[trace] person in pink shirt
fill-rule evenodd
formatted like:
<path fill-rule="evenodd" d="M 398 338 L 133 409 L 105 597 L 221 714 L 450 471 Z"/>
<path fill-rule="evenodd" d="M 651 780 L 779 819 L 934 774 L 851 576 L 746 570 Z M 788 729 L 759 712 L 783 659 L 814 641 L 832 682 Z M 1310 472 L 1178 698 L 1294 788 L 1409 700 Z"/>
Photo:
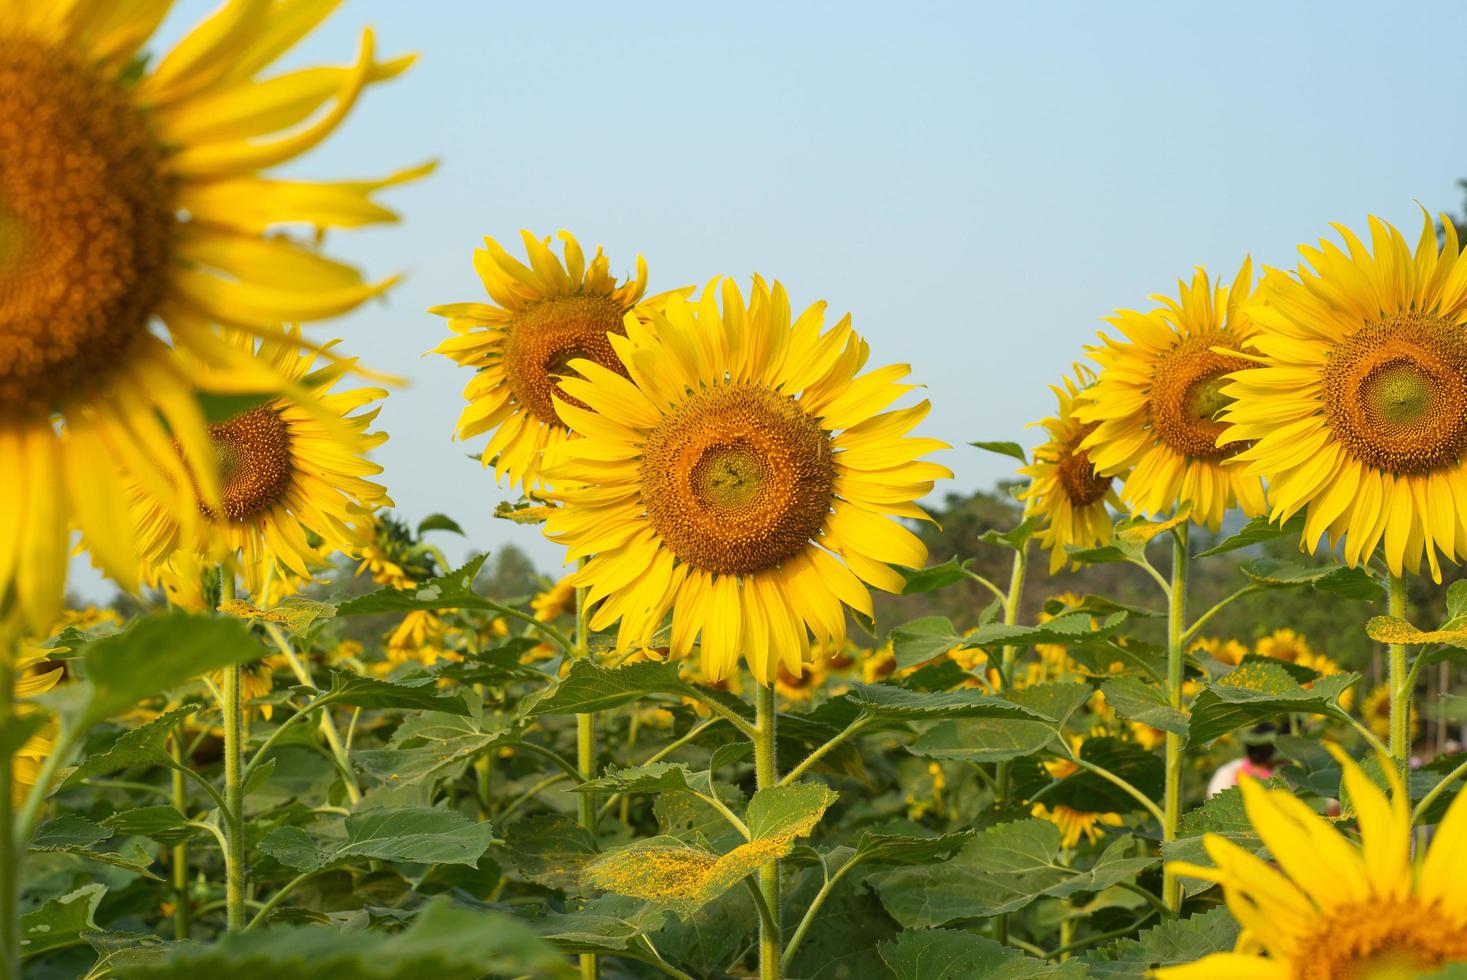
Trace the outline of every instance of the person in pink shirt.
<path fill-rule="evenodd" d="M 1217 769 L 1208 784 L 1207 797 L 1212 797 L 1237 784 L 1243 774 L 1265 781 L 1286 764 L 1286 760 L 1275 758 L 1275 741 L 1277 730 L 1274 725 L 1265 722 L 1255 726 L 1242 736 L 1245 754 L 1241 757 L 1224 764 Z"/>

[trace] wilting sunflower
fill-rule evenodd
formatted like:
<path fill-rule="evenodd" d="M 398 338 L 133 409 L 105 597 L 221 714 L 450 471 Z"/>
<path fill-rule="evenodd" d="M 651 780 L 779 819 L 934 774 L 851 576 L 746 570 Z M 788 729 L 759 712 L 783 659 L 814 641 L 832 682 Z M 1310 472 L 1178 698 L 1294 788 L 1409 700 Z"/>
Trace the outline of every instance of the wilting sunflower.
<path fill-rule="evenodd" d="M 141 50 L 171 6 L 154 0 L 0 0 L 0 471 L 7 475 L 0 503 L 0 596 L 13 589 L 21 617 L 33 632 L 51 623 L 63 592 L 70 528 L 78 525 L 96 560 L 128 588 L 136 585 L 138 545 L 128 536 L 127 500 L 115 490 L 121 470 L 145 487 L 175 523 L 196 527 L 200 517 L 186 471 L 196 473 L 206 499 L 219 499 L 204 418 L 192 395 L 196 386 L 176 351 L 212 366 L 210 385 L 233 391 L 273 390 L 275 378 L 221 341 L 212 324 L 225 323 L 262 336 L 281 336 L 279 323 L 311 321 L 345 312 L 387 288 L 285 236 L 262 234 L 273 225 L 298 224 L 320 230 L 394 220 L 394 215 L 371 200 L 374 191 L 425 172 L 421 168 L 378 181 L 313 183 L 265 179 L 260 173 L 306 153 L 336 129 L 366 86 L 403 72 L 411 58 L 375 61 L 372 34 L 365 31 L 355 64 L 258 77 L 317 25 L 334 5 L 310 0 L 231 0 L 163 56 L 149 60 Z M 166 328 L 166 341 L 150 328 L 156 319 Z"/>
<path fill-rule="evenodd" d="M 635 311 L 642 318 L 674 293 L 643 299 L 647 283 L 646 261 L 638 255 L 636 278 L 618 284 L 600 247 L 588 263 L 575 237 L 562 230 L 563 261 L 550 251 L 549 240 L 521 231 L 530 266 L 517 261 L 493 238 L 485 237 L 485 249 L 474 251 L 473 262 L 494 305 L 472 302 L 435 306 L 428 311 L 446 317 L 454 334 L 434 350 L 479 371 L 463 390 L 468 403 L 458 421 L 457 437 L 464 440 L 495 429 L 481 456 L 486 467 L 493 463 L 497 480 L 509 476 L 509 486 L 539 486 L 542 452 L 572 436 L 555 402 L 562 399 L 579 408 L 585 405 L 566 395 L 557 380 L 572 375 L 569 362 L 583 358 L 625 377 L 626 373 L 608 336 L 625 334 L 624 316 Z"/>
<path fill-rule="evenodd" d="M 1151 297 L 1163 305 L 1147 313 L 1124 310 L 1107 319 L 1124 337 L 1118 340 L 1101 333 L 1103 346 L 1088 349 L 1102 369 L 1098 383 L 1086 390 L 1073 414 L 1079 421 L 1095 426 L 1080 444 L 1099 473 L 1116 476 L 1129 470 L 1119 496 L 1132 510 L 1146 516 L 1167 513 L 1184 502 L 1192 503 L 1191 520 L 1216 531 L 1226 510 L 1238 505 L 1249 516 L 1262 513 L 1266 503 L 1260 478 L 1247 475 L 1234 458 L 1247 443 L 1236 440 L 1218 444 L 1223 425 L 1216 417 L 1229 401 L 1223 393 L 1227 375 L 1251 364 L 1241 356 L 1242 345 L 1255 328 L 1243 308 L 1253 293 L 1252 262 L 1245 260 L 1231 287 L 1213 286 L 1204 270 L 1196 270 L 1190 285 L 1179 283 L 1180 300 L 1159 296 Z"/>
<path fill-rule="evenodd" d="M 1399 230 L 1372 216 L 1370 250 L 1350 230 L 1337 226 L 1347 249 L 1322 240 L 1318 248 L 1300 247 L 1305 260 L 1294 276 L 1269 269 L 1262 290 L 1269 305 L 1249 310 L 1261 329 L 1250 341 L 1264 362 L 1236 375 L 1225 393 L 1235 400 L 1223 415 L 1228 438 L 1254 443 L 1237 457 L 1270 481 L 1271 520 L 1282 521 L 1306 509 L 1303 545 L 1314 548 L 1325 534 L 1332 549 L 1344 540 L 1343 557 L 1352 567 L 1368 560 L 1383 541 L 1385 559 L 1392 573 L 1417 572 L 1424 554 L 1434 578 L 1441 581 L 1437 551 L 1452 560 L 1467 549 L 1467 280 L 1454 227 L 1446 220 L 1442 245 L 1428 217 L 1414 254 Z"/>
<path fill-rule="evenodd" d="M 1092 547 L 1109 541 L 1114 530 L 1109 509 L 1122 506 L 1112 487 L 1113 476 L 1100 476 L 1090 461 L 1090 453 L 1079 446 L 1095 427 L 1095 423 L 1082 423 L 1073 416 L 1077 396 L 1094 382 L 1094 373 L 1084 366 L 1076 365 L 1074 380 L 1066 376 L 1063 388 L 1051 386 L 1058 400 L 1058 414 L 1039 423 L 1048 431 L 1049 440 L 1034 451 L 1034 461 L 1018 471 L 1031 481 L 1020 497 L 1026 501 L 1026 510 L 1043 514 L 1047 520 L 1037 539 L 1050 553 L 1049 574 L 1057 573 L 1067 562 L 1066 546 Z"/>
<path fill-rule="evenodd" d="M 144 493 L 133 494 L 137 536 L 145 544 L 145 580 L 153 582 L 171 566 L 193 575 L 200 556 L 237 563 L 249 592 L 260 602 L 267 580 L 308 580 L 334 551 L 356 556 L 373 535 L 372 512 L 379 506 L 390 505 L 383 488 L 365 478 L 382 471 L 364 455 L 388 437 L 367 431 L 378 410 L 357 411 L 386 395 L 382 389 L 362 388 L 331 392 L 332 387 L 353 367 L 350 361 L 334 360 L 314 370 L 317 356 L 297 350 L 294 330 L 281 341 L 233 338 L 247 347 L 278 376 L 294 381 L 302 396 L 268 401 L 207 429 L 222 480 L 222 503 L 216 508 L 200 499 L 196 505 L 205 518 L 200 533 L 192 534 Z"/>
<path fill-rule="evenodd" d="M 823 334 L 824 304 L 815 304 L 793 321 L 785 289 L 756 278 L 748 308 L 732 280 L 708 286 L 698 304 L 677 301 L 652 314 L 652 329 L 627 316 L 627 335 L 610 338 L 631 378 L 585 358 L 570 362 L 577 375 L 560 382 L 566 394 L 590 409 L 557 398 L 559 413 L 583 438 L 563 442 L 547 455 L 546 474 L 563 506 L 548 517 L 546 534 L 568 548 L 568 560 L 594 555 L 574 580 L 598 604 L 590 626 L 601 630 L 620 620 L 619 645 L 645 647 L 671 610 L 670 655 L 685 658 L 700 635 L 705 675 L 716 679 L 730 674 L 742 655 L 759 683 L 770 684 L 780 663 L 792 674 L 801 674 L 813 639 L 829 650 L 844 647 L 846 605 L 871 616 L 869 585 L 899 593 L 905 581 L 892 566 L 922 567 L 927 549 L 918 537 L 889 517 L 925 518 L 917 504 L 949 470 L 919 457 L 946 445 L 933 439 L 903 437 L 927 415 L 930 403 L 884 412 L 913 386 L 897 383 L 910 369 L 903 364 L 860 373 L 870 349 L 852 330 L 847 316 Z"/>
<path fill-rule="evenodd" d="M 1272 866 L 1218 834 L 1205 834 L 1204 845 L 1216 868 L 1174 862 L 1170 867 L 1180 875 L 1221 883 L 1228 908 L 1243 928 L 1235 952 L 1211 954 L 1192 964 L 1156 970 L 1162 980 L 1275 980 L 1332 980 L 1336 978 L 1401 978 L 1426 976 L 1445 964 L 1467 962 L 1467 892 L 1460 883 L 1467 872 L 1467 794 L 1455 800 L 1422 858 L 1413 868 L 1411 807 L 1393 765 L 1382 765 L 1393 788 L 1390 800 L 1350 759 L 1337 755 L 1344 767 L 1344 786 L 1359 821 L 1362 843 L 1359 847 L 1287 789 L 1267 789 L 1248 776 L 1241 781 L 1246 813 L 1276 863 Z"/>

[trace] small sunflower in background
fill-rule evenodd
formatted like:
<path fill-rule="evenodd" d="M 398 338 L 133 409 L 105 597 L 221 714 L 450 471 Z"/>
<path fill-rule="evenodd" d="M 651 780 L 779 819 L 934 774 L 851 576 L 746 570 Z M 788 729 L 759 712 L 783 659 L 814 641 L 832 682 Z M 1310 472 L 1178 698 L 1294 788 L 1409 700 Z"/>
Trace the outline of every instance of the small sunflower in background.
<path fill-rule="evenodd" d="M 1361 707 L 1361 717 L 1369 729 L 1383 740 L 1389 739 L 1391 730 L 1391 704 L 1389 684 L 1381 684 L 1373 689 L 1363 700 Z M 1413 743 L 1421 734 L 1421 721 L 1413 699 L 1410 704 L 1410 710 L 1408 714 L 1408 740 Z"/>
<path fill-rule="evenodd" d="M 374 515 L 371 537 L 360 548 L 361 559 L 356 575 L 368 574 L 376 584 L 401 590 L 406 589 L 441 574 L 436 557 L 436 550 L 415 541 L 407 524 L 390 513 L 379 512 Z"/>
<path fill-rule="evenodd" d="M 539 487 L 542 452 L 573 436 L 556 405 L 557 398 L 580 408 L 585 405 L 564 394 L 558 380 L 577 375 L 569 364 L 580 358 L 625 377 L 627 373 L 608 337 L 625 334 L 624 319 L 631 312 L 644 319 L 649 311 L 677 292 L 644 299 L 647 283 L 647 262 L 638 255 L 636 278 L 618 283 L 600 247 L 588 262 L 576 238 L 562 230 L 563 260 L 550 251 L 549 241 L 522 230 L 529 266 L 515 259 L 493 238 L 485 237 L 485 248 L 474 252 L 473 263 L 493 304 L 466 302 L 432 307 L 429 312 L 446 317 L 454 334 L 434 350 L 478 371 L 463 391 L 468 404 L 459 418 L 456 435 L 463 440 L 494 430 L 481 455 L 485 465 L 494 465 L 496 481 L 508 477 L 509 487 Z"/>
<path fill-rule="evenodd" d="M 1347 248 L 1325 241 L 1299 249 L 1305 260 L 1294 274 L 1269 269 L 1261 289 L 1268 305 L 1249 310 L 1260 329 L 1249 341 L 1263 359 L 1228 384 L 1227 438 L 1252 444 L 1237 458 L 1270 482 L 1270 520 L 1281 522 L 1304 510 L 1306 516 L 1301 545 L 1312 550 L 1325 537 L 1351 567 L 1366 563 L 1380 545 L 1391 573 L 1418 572 L 1424 556 L 1435 581 L 1441 581 L 1438 553 L 1455 562 L 1467 545 L 1467 510 L 1459 502 L 1467 486 L 1467 302 L 1456 230 L 1446 219 L 1440 245 L 1434 223 L 1426 216 L 1414 253 L 1398 229 L 1372 216 L 1369 248 L 1349 229 L 1336 226 Z"/>
<path fill-rule="evenodd" d="M 1289 628 L 1274 629 L 1270 634 L 1259 639 L 1256 644 L 1256 652 L 1260 655 L 1291 662 L 1298 662 L 1303 658 L 1312 657 L 1315 653 L 1304 636 Z"/>
<path fill-rule="evenodd" d="M 1255 329 L 1246 308 L 1253 294 L 1252 262 L 1245 260 L 1231 286 L 1215 285 L 1200 268 L 1189 283 L 1179 283 L 1179 299 L 1154 295 L 1161 306 L 1147 313 L 1124 310 L 1107 319 L 1121 334 L 1120 340 L 1101 333 L 1103 346 L 1088 348 L 1101 370 L 1098 382 L 1085 391 L 1073 415 L 1093 428 L 1080 444 L 1100 474 L 1126 476 L 1119 497 L 1134 512 L 1148 517 L 1170 513 L 1184 502 L 1192 504 L 1192 522 L 1217 531 L 1227 510 L 1237 506 L 1249 517 L 1265 511 L 1264 486 L 1257 475 L 1247 475 L 1235 458 L 1248 444 L 1241 437 L 1219 441 L 1225 427 L 1217 416 L 1228 405 L 1227 376 L 1253 363 L 1243 356 L 1244 345 Z"/>
<path fill-rule="evenodd" d="M 1467 867 L 1467 794 L 1457 797 L 1430 843 L 1413 865 L 1411 807 L 1398 773 L 1388 762 L 1381 767 L 1390 783 L 1390 798 L 1349 758 L 1336 754 L 1344 768 L 1344 788 L 1359 825 L 1361 844 L 1353 842 L 1288 789 L 1268 789 L 1249 776 L 1241 780 L 1245 811 L 1274 863 L 1268 863 L 1219 834 L 1205 834 L 1203 843 L 1215 868 L 1174 861 L 1169 867 L 1177 874 L 1221 884 L 1229 911 L 1243 928 L 1235 951 L 1211 954 L 1191 964 L 1155 970 L 1159 980 L 1234 980 L 1247 977 L 1283 980 L 1358 977 L 1402 978 L 1427 976 L 1446 964 L 1467 962 L 1467 895 L 1461 886 Z"/>
<path fill-rule="evenodd" d="M 99 565 L 130 591 L 138 585 L 139 543 L 129 535 L 128 500 L 113 490 L 122 474 L 144 487 L 167 520 L 194 533 L 202 523 L 193 483 L 212 507 L 221 493 L 192 365 L 209 364 L 208 391 L 277 391 L 282 382 L 219 336 L 217 323 L 283 342 L 281 323 L 315 321 L 347 312 L 392 285 L 366 282 L 356 270 L 267 227 L 304 224 L 316 232 L 396 219 L 371 198 L 375 191 L 427 172 L 423 167 L 376 181 L 314 183 L 266 178 L 262 172 L 306 154 L 339 126 L 367 86 L 399 75 L 413 59 L 376 60 L 372 32 L 364 31 L 356 61 L 348 67 L 303 69 L 260 77 L 325 17 L 333 4 L 232 0 L 158 58 L 142 52 L 170 4 L 124 0 L 41 3 L 0 0 L 0 370 L 0 471 L 12 477 L 6 505 L 0 512 L 0 596 L 14 589 L 17 611 L 30 632 L 49 625 L 61 603 L 73 526 Z"/>
<path fill-rule="evenodd" d="M 537 594 L 531 601 L 531 608 L 535 619 L 542 622 L 551 622 L 559 617 L 574 614 L 576 602 L 576 589 L 570 574 L 562 577 L 548 589 Z"/>
<path fill-rule="evenodd" d="M 1074 378 L 1065 377 L 1062 387 L 1051 386 L 1058 400 L 1058 414 L 1039 423 L 1046 429 L 1050 439 L 1033 452 L 1033 462 L 1018 471 L 1031 481 L 1020 496 L 1028 512 L 1042 514 L 1046 521 L 1038 536 L 1039 543 L 1050 552 L 1049 572 L 1052 576 L 1068 564 L 1067 546 L 1086 548 L 1108 543 L 1113 533 L 1113 521 L 1110 508 L 1120 509 L 1121 503 L 1112 486 L 1115 476 L 1101 476 L 1091 462 L 1089 452 L 1079 446 L 1095 428 L 1095 423 L 1082 423 L 1073 415 L 1078 396 L 1096 380 L 1092 370 L 1076 364 Z"/>
<path fill-rule="evenodd" d="M 17 807 L 22 804 L 37 780 L 46 760 L 54 749 L 53 740 L 57 733 L 57 723 L 53 719 L 48 721 L 16 750 L 13 758 L 12 785 L 12 804 Z M 17 677 L 14 694 L 17 701 L 35 697 L 51 689 L 62 679 L 64 672 L 62 664 L 47 664 L 47 657 L 54 651 L 22 644 L 14 665 Z M 38 709 L 22 704 L 17 705 L 21 715 Z"/>
<path fill-rule="evenodd" d="M 145 580 L 156 582 L 171 564 L 193 565 L 201 557 L 238 564 L 248 591 L 260 601 L 267 581 L 307 581 L 334 551 L 353 556 L 371 539 L 373 510 L 391 504 L 382 486 L 366 479 L 382 470 L 365 455 L 386 440 L 386 434 L 368 432 L 378 409 L 359 411 L 387 394 L 379 388 L 361 388 L 332 392 L 353 362 L 336 359 L 316 368 L 317 355 L 298 351 L 292 331 L 284 341 L 235 339 L 275 373 L 296 383 L 303 394 L 300 398 L 274 399 L 207 428 L 222 482 L 222 503 L 217 509 L 201 499 L 196 503 L 206 520 L 200 532 L 193 534 L 142 491 L 133 493 L 137 537 L 145 543 Z"/>
<path fill-rule="evenodd" d="M 1251 652 L 1249 648 L 1235 639 L 1224 640 L 1217 637 L 1199 637 L 1188 648 L 1191 653 L 1201 652 L 1226 665 L 1236 666 Z"/>
<path fill-rule="evenodd" d="M 670 612 L 670 655 L 684 659 L 701 637 L 703 672 L 713 680 L 730 675 L 742 657 L 760 684 L 771 685 L 781 665 L 795 677 L 802 673 L 814 642 L 830 650 L 844 647 L 847 606 L 871 617 L 869 585 L 899 593 L 906 581 L 891 565 L 921 568 L 928 554 L 922 540 L 892 518 L 926 518 L 917 504 L 949 470 L 920 457 L 947 444 L 932 439 L 904 437 L 927 415 L 931 404 L 886 410 L 913 387 L 899 382 L 910 368 L 895 364 L 861 373 L 870 351 L 845 318 L 825 331 L 823 302 L 793 318 L 786 290 L 756 277 L 748 305 L 731 279 L 709 285 L 698 304 L 677 301 L 652 314 L 651 329 L 627 316 L 627 335 L 610 337 L 630 378 L 589 359 L 572 360 L 556 409 L 580 437 L 547 451 L 545 475 L 557 488 L 550 496 L 563 505 L 547 518 L 546 536 L 568 548 L 567 561 L 594 555 L 573 579 L 596 605 L 590 627 L 600 631 L 619 621 L 618 646 L 645 648 Z"/>

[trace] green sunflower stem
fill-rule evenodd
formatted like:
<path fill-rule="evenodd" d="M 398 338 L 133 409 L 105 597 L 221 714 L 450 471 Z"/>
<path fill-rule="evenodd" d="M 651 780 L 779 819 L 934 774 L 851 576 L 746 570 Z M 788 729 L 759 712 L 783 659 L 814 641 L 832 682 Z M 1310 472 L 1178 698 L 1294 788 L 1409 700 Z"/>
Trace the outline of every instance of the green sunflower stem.
<path fill-rule="evenodd" d="M 172 850 L 172 883 L 175 894 L 173 920 L 175 938 L 180 941 L 190 939 L 192 911 L 189 889 L 189 848 L 186 841 L 174 846 Z M 185 778 L 182 769 L 185 763 L 182 744 L 183 734 L 181 725 L 168 740 L 168 749 L 175 766 L 171 774 L 171 799 L 174 806 L 180 813 L 188 814 Z"/>
<path fill-rule="evenodd" d="M 596 778 L 596 717 L 594 713 L 576 714 L 577 742 L 577 754 L 576 767 L 583 781 Z M 578 659 L 589 659 L 589 610 L 587 600 L 587 587 L 576 588 L 575 613 L 576 617 L 575 654 Z M 578 823 L 595 838 L 598 820 L 598 808 L 595 794 L 585 793 L 578 796 Z M 599 973 L 599 962 L 596 954 L 584 953 L 578 958 L 582 980 L 596 980 Z"/>
<path fill-rule="evenodd" d="M 19 977 L 19 886 L 21 847 L 15 837 L 14 784 L 14 747 L 6 746 L 0 749 L 0 979 L 11 980 Z M 15 645 L 0 623 L 0 732 L 8 731 L 15 717 L 14 689 L 15 681 Z"/>
<path fill-rule="evenodd" d="M 1184 523 L 1172 530 L 1173 550 L 1168 617 L 1168 667 L 1167 684 L 1169 701 L 1172 707 L 1181 709 L 1185 662 L 1185 629 L 1189 550 L 1189 523 Z M 1184 738 L 1177 733 L 1167 732 L 1165 743 L 1165 764 L 1163 842 L 1176 840 L 1182 809 L 1182 780 L 1184 757 Z M 1167 868 L 1163 868 L 1163 902 L 1174 916 L 1179 912 L 1182 899 L 1180 879 Z"/>
<path fill-rule="evenodd" d="M 225 669 L 222 687 L 221 710 L 223 718 L 224 809 L 220 816 L 224 824 L 226 888 L 226 924 L 230 933 L 242 930 L 245 924 L 246 881 L 243 805 L 243 735 L 242 666 L 236 664 Z M 232 572 L 221 567 L 221 606 L 235 599 L 235 586 Z"/>
<path fill-rule="evenodd" d="M 769 911 L 769 917 L 761 922 L 759 941 L 760 980 L 783 980 L 779 861 L 772 861 L 759 868 L 759 890 Z M 774 686 L 761 684 L 757 686 L 755 736 L 754 740 L 756 783 L 759 790 L 778 786 L 779 777 L 776 753 L 776 719 Z"/>
<path fill-rule="evenodd" d="M 1009 587 L 1003 603 L 1003 621 L 1005 625 L 1013 625 L 1017 622 L 1027 571 L 1028 539 L 1015 552 L 1011 572 Z M 1001 650 L 1000 672 L 1003 696 L 1011 695 L 1014 665 L 1018 654 L 1018 647 L 1008 646 Z M 1011 789 L 1011 764 L 1007 761 L 997 763 L 995 785 L 995 805 L 1002 806 L 1008 802 Z M 994 920 L 995 940 L 1006 944 L 1008 935 L 1008 914 L 1002 914 Z"/>
<path fill-rule="evenodd" d="M 1390 705 L 1390 723 L 1389 746 L 1391 755 L 1398 769 L 1404 773 L 1408 767 L 1410 748 L 1410 718 L 1412 707 L 1413 676 L 1408 667 L 1406 645 L 1393 642 L 1388 648 L 1388 670 Z M 1389 581 L 1388 614 L 1400 620 L 1406 618 L 1406 585 L 1403 577 L 1391 573 Z"/>

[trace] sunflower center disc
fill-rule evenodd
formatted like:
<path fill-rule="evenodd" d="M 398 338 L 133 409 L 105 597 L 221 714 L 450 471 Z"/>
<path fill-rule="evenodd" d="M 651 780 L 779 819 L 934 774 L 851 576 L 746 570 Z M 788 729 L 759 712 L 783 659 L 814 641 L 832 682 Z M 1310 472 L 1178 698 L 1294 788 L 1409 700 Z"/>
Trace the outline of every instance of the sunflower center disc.
<path fill-rule="evenodd" d="M 243 521 L 267 509 L 281 499 L 290 486 L 293 470 L 289 429 L 277 410 L 267 407 L 259 407 L 248 411 L 227 422 L 211 425 L 209 432 L 219 462 L 224 510 L 223 517 L 231 521 Z M 204 515 L 218 521 L 222 515 L 205 505 L 200 505 Z"/>
<path fill-rule="evenodd" d="M 1226 334 L 1208 333 L 1183 339 L 1164 355 L 1154 372 L 1148 400 L 1148 407 L 1153 431 L 1159 439 L 1181 455 L 1205 459 L 1219 459 L 1230 456 L 1244 448 L 1241 442 L 1219 447 L 1215 442 L 1226 426 L 1215 417 L 1230 401 L 1221 394 L 1225 375 L 1250 366 L 1249 361 L 1215 352 L 1212 348 L 1232 346 Z"/>
<path fill-rule="evenodd" d="M 1444 909 L 1429 907 L 1414 897 L 1401 900 L 1373 900 L 1361 905 L 1339 907 L 1316 928 L 1315 933 L 1299 944 L 1304 956 L 1294 962 L 1295 975 L 1302 980 L 1335 980 L 1340 977 L 1355 980 L 1410 980 L 1433 973 L 1443 965 L 1467 960 L 1467 939 Z"/>
<path fill-rule="evenodd" d="M 833 501 L 835 468 L 828 434 L 789 397 L 753 384 L 701 390 L 668 415 L 646 440 L 641 467 L 642 499 L 654 529 L 678 559 L 702 571 L 724 574 L 749 574 L 772 567 L 803 549 L 819 532 Z"/>
<path fill-rule="evenodd" d="M 141 116 L 121 88 L 71 56 L 26 38 L 0 37 L 0 417 L 45 416 L 60 395 L 81 386 L 94 386 L 121 360 L 130 344 L 146 332 L 148 319 L 163 294 L 174 219 L 169 186 L 161 171 L 162 153 Z"/>
<path fill-rule="evenodd" d="M 539 420 L 563 425 L 555 412 L 552 394 L 581 409 L 588 407 L 560 391 L 555 378 L 577 375 L 567 366 L 572 359 L 584 358 L 625 376 L 626 371 L 607 337 L 609 333 L 625 335 L 622 306 L 607 296 L 586 295 L 549 298 L 527 307 L 509 328 L 504 347 L 504 366 L 506 377 L 516 398 Z"/>
<path fill-rule="evenodd" d="M 1332 348 L 1323 371 L 1324 415 L 1340 442 L 1356 458 L 1376 468 L 1396 474 L 1421 474 L 1456 465 L 1467 453 L 1467 337 L 1463 328 L 1431 315 L 1399 312 L 1367 325 Z"/>
<path fill-rule="evenodd" d="M 1112 484 L 1112 478 L 1100 476 L 1092 465 L 1087 451 L 1074 448 L 1098 426 L 1093 423 L 1084 428 L 1074 439 L 1069 450 L 1061 453 L 1057 465 L 1058 480 L 1073 507 L 1083 508 L 1104 498 Z"/>

